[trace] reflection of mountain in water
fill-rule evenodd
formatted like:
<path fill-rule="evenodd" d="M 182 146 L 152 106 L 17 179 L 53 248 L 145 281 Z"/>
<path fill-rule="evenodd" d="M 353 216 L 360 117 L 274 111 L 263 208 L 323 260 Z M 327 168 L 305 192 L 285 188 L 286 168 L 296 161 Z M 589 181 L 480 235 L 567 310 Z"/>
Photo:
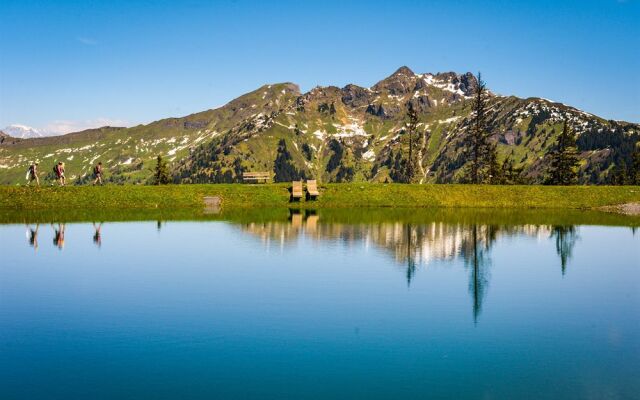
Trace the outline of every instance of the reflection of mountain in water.
<path fill-rule="evenodd" d="M 525 225 L 521 226 L 499 226 L 456 224 L 437 222 L 425 224 L 410 224 L 399 222 L 386 222 L 374 224 L 357 224 L 323 223 L 317 215 L 292 214 L 289 222 L 250 223 L 242 225 L 243 231 L 261 238 L 264 245 L 281 247 L 294 243 L 302 237 L 325 241 L 329 240 L 338 241 L 351 246 L 360 243 L 367 247 L 373 245 L 392 254 L 397 263 L 405 265 L 409 263 L 419 266 L 427 266 L 431 261 L 452 260 L 459 256 L 467 260 L 474 241 L 487 252 L 498 237 L 521 235 L 542 238 L 549 237 L 552 232 L 551 228 L 544 226 Z"/>
<path fill-rule="evenodd" d="M 540 239 L 551 237 L 555 238 L 557 251 L 560 257 L 563 274 L 576 239 L 576 227 L 554 227 L 531 225 L 511 226 L 433 222 L 422 224 L 411 224 L 399 222 L 386 222 L 374 224 L 358 224 L 322 223 L 318 215 L 306 215 L 299 213 L 293 213 L 287 222 L 250 223 L 242 226 L 243 231 L 259 237 L 268 248 L 275 245 L 281 248 L 302 238 L 323 241 L 338 241 L 350 246 L 360 243 L 367 247 L 372 245 L 391 254 L 397 263 L 406 267 L 406 277 L 408 286 L 419 267 L 425 267 L 432 261 L 453 260 L 460 256 L 469 272 L 469 293 L 471 298 L 474 321 L 476 321 L 482 310 L 482 304 L 487 292 L 490 276 L 490 250 L 498 238 L 523 235 Z"/>

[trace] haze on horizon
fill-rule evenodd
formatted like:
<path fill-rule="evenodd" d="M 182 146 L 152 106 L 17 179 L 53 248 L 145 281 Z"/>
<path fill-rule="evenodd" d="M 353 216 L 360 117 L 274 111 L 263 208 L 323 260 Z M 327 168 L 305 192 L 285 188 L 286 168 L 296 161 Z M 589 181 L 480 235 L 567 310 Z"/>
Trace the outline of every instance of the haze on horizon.
<path fill-rule="evenodd" d="M 0 3 L 0 20 L 3 26 L 0 44 L 0 129 L 11 124 L 24 124 L 45 131 L 62 133 L 101 125 L 133 125 L 171 116 L 180 116 L 216 107 L 263 84 L 288 81 L 298 84 L 304 92 L 317 85 L 343 86 L 351 82 L 367 88 L 405 64 L 418 73 L 453 71 L 461 73 L 481 71 L 492 91 L 506 95 L 550 98 L 605 118 L 640 122 L 640 82 L 635 78 L 640 68 L 640 3 L 634 0 L 549 1 L 475 2 L 416 1 L 376 2 L 332 2 L 322 5 L 285 1 L 274 5 L 245 1 L 207 3 L 198 1 L 129 2 L 21 1 L 10 0 Z"/>

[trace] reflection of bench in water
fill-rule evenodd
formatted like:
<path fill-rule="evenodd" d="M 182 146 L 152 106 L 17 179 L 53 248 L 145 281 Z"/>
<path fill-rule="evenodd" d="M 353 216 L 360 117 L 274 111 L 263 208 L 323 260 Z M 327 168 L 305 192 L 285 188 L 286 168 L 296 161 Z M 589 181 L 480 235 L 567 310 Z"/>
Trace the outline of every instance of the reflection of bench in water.
<path fill-rule="evenodd" d="M 267 183 L 271 181 L 272 176 L 272 172 L 245 172 L 242 174 L 243 182 L 248 183 Z"/>
<path fill-rule="evenodd" d="M 317 230 L 317 225 L 319 217 L 320 216 L 313 214 L 315 215 L 311 215 L 307 216 L 305 230 L 310 233 L 315 233 Z"/>
<path fill-rule="evenodd" d="M 317 186 L 317 181 L 315 180 L 307 180 L 307 199 L 315 199 L 319 196 L 319 192 Z"/>
<path fill-rule="evenodd" d="M 300 213 L 295 213 L 291 215 L 291 226 L 296 229 L 298 229 L 302 227 L 303 217 L 304 216 Z"/>
<path fill-rule="evenodd" d="M 289 219 L 290 225 L 294 230 L 298 230 L 304 227 L 307 232 L 316 232 L 319 216 L 315 214 L 315 211 L 311 210 L 305 210 L 305 211 L 294 209 L 290 209 Z"/>
<path fill-rule="evenodd" d="M 302 181 L 293 181 L 292 183 L 292 187 L 291 196 L 292 200 L 300 200 L 303 196 L 303 185 Z"/>

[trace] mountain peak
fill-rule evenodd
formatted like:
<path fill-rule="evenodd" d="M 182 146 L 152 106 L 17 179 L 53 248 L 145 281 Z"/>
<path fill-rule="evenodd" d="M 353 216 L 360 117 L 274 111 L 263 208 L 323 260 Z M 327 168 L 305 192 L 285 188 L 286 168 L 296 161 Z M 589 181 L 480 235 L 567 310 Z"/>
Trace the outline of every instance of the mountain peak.
<path fill-rule="evenodd" d="M 390 76 L 375 84 L 372 88 L 376 91 L 385 90 L 389 91 L 393 95 L 401 95 L 409 92 L 414 87 L 417 76 L 412 70 L 405 66 L 402 66 L 391 75 Z"/>
<path fill-rule="evenodd" d="M 396 70 L 391 76 L 405 75 L 408 76 L 414 76 L 415 74 L 409 67 L 405 66 L 402 66 Z"/>
<path fill-rule="evenodd" d="M 25 125 L 19 124 L 12 124 L 2 130 L 5 134 L 14 138 L 18 138 L 23 139 L 43 137 L 44 136 L 41 132 L 34 128 Z"/>

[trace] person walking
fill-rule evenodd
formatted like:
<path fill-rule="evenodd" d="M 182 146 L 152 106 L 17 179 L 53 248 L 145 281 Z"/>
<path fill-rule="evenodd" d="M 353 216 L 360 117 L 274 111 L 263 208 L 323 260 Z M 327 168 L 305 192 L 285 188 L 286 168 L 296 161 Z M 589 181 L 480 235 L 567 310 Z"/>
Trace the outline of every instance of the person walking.
<path fill-rule="evenodd" d="M 37 172 L 38 162 L 33 162 L 30 166 L 28 170 L 27 177 L 27 185 L 30 186 L 30 185 L 34 180 L 36 181 L 36 185 L 39 186 L 39 178 Z"/>
<path fill-rule="evenodd" d="M 54 172 L 56 176 L 57 181 L 59 182 L 60 186 L 64 186 L 65 184 L 65 177 L 64 172 L 65 174 L 64 163 L 62 162 L 58 162 L 54 167 Z"/>
<path fill-rule="evenodd" d="M 102 176 L 103 170 L 102 164 L 103 163 L 99 162 L 98 163 L 94 168 L 94 175 L 95 181 L 94 179 L 93 185 L 95 185 L 98 183 L 103 186 Z"/>

